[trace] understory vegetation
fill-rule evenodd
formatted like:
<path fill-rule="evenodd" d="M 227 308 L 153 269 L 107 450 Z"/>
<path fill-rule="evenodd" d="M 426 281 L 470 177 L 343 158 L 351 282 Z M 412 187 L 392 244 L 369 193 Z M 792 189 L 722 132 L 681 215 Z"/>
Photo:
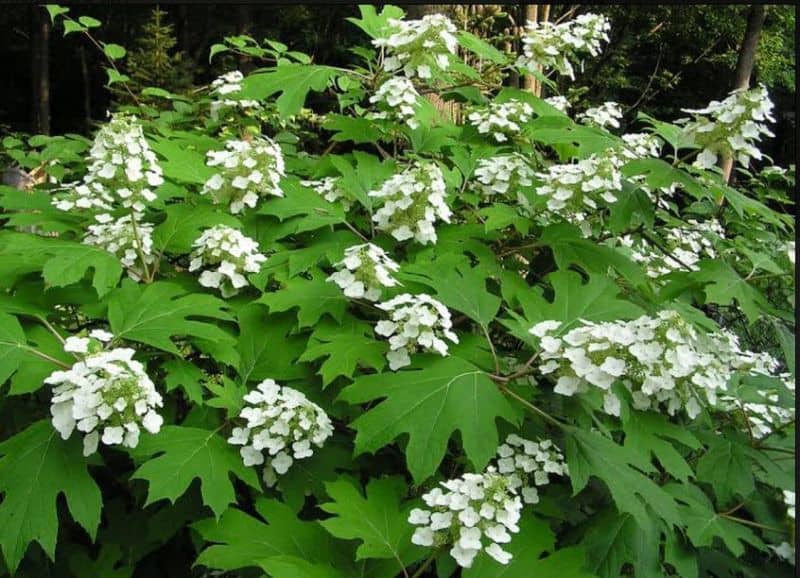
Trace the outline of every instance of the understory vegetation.
<path fill-rule="evenodd" d="M 102 42 L 102 22 L 49 4 L 54 30 L 91 39 L 107 60 L 108 81 L 119 103 L 89 139 L 76 134 L 7 136 L 1 153 L 27 172 L 25 182 L 0 186 L 0 408 L 4 424 L 0 452 L 0 575 L 98 577 L 446 578 L 560 578 L 793 576 L 795 534 L 795 319 L 794 166 L 777 167 L 761 149 L 774 130 L 773 103 L 764 84 L 736 90 L 669 123 L 640 111 L 633 127 L 621 124 L 621 103 L 586 101 L 584 70 L 601 55 L 615 21 L 591 12 L 526 27 L 518 52 L 504 51 L 437 13 L 410 20 L 396 7 L 363 6 L 350 23 L 368 39 L 349 68 L 320 64 L 280 42 L 233 35 L 212 46 L 209 59 L 244 55 L 260 65 L 246 74 L 232 69 L 201 89 L 173 91 L 149 85 L 159 65 L 187 74 L 183 62 L 149 63 L 146 45 L 137 52 L 135 79 L 124 73 L 125 47 Z M 507 85 L 509 76 L 535 78 L 537 91 Z M 734 163 L 735 184 L 720 166 Z"/>

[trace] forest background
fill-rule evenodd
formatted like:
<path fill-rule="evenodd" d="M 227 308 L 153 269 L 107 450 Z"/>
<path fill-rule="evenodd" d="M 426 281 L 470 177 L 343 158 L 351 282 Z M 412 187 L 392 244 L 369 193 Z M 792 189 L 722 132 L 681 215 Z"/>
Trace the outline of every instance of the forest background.
<path fill-rule="evenodd" d="M 139 86 L 156 86 L 174 92 L 191 91 L 193 87 L 204 85 L 223 72 L 237 68 L 246 73 L 259 65 L 247 57 L 220 53 L 209 63 L 209 47 L 226 37 L 245 34 L 258 40 L 273 38 L 311 56 L 315 63 L 346 67 L 357 59 L 353 49 L 368 41 L 345 18 L 358 15 L 357 4 L 325 5 L 134 4 L 118 3 L 93 6 L 87 3 L 81 6 L 82 14 L 102 20 L 101 41 L 123 46 L 129 51 L 118 67 Z M 699 107 L 711 100 L 724 97 L 734 85 L 736 65 L 753 7 L 743 4 L 722 5 L 640 5 L 592 6 L 591 11 L 608 16 L 613 23 L 611 38 L 601 57 L 590 62 L 581 84 L 588 84 L 585 102 L 625 102 L 625 122 L 632 122 L 640 109 L 668 122 L 682 116 L 679 107 Z M 0 11 L 0 53 L 6 90 L 0 91 L 0 137 L 16 132 L 89 134 L 93 127 L 124 94 L 108 90 L 104 56 L 81 35 L 64 36 L 61 30 L 52 30 L 46 11 L 29 4 L 10 4 Z M 765 83 L 776 105 L 775 138 L 764 143 L 764 151 L 779 166 L 793 165 L 796 154 L 795 55 L 796 7 L 786 4 L 765 7 L 750 84 Z M 401 5 L 413 17 L 427 11 L 444 11 L 456 22 L 501 47 L 515 41 L 515 34 L 527 18 L 558 20 L 588 9 L 578 4 L 540 5 Z"/>

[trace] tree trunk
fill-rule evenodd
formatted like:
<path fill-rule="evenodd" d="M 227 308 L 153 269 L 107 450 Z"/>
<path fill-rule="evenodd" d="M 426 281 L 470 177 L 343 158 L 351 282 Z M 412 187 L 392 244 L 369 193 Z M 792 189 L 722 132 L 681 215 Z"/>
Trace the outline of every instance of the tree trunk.
<path fill-rule="evenodd" d="M 525 14 L 523 29 L 524 33 L 524 26 L 527 26 L 528 22 L 537 23 L 540 21 L 540 13 L 538 4 L 531 4 L 524 6 Z M 541 83 L 532 74 L 528 73 L 524 75 L 523 88 L 537 95 L 541 95 Z M 549 15 L 549 5 L 544 5 L 542 12 L 542 17 L 544 14 L 544 8 L 546 8 Z M 536 70 L 540 70 L 538 66 Z"/>
<path fill-rule="evenodd" d="M 750 7 L 744 38 L 739 52 L 734 77 L 733 90 L 749 88 L 751 75 L 754 67 L 758 44 L 766 15 L 766 5 L 755 4 Z M 721 165 L 724 181 L 729 182 L 733 166 L 733 158 L 726 157 L 722 159 Z"/>
<path fill-rule="evenodd" d="M 524 6 L 524 21 L 523 28 L 528 25 L 529 22 L 533 23 L 538 21 L 538 4 L 533 4 Z M 537 80 L 529 73 L 523 75 L 523 88 L 532 92 L 535 92 Z"/>
<path fill-rule="evenodd" d="M 40 5 L 32 5 L 31 10 L 32 32 L 31 36 L 32 106 L 32 117 L 31 128 L 32 132 L 40 134 L 50 134 L 50 93 L 49 70 L 49 43 L 50 19 Z"/>
<path fill-rule="evenodd" d="M 91 128 L 91 81 L 88 66 L 85 47 L 81 44 L 78 48 L 83 94 L 83 101 L 84 131 L 88 134 Z"/>
<path fill-rule="evenodd" d="M 252 20 L 251 6 L 244 4 L 237 5 L 236 14 L 236 31 L 237 35 L 250 35 Z M 245 74 L 251 69 L 251 59 L 243 54 L 239 54 L 237 57 L 239 70 Z"/>

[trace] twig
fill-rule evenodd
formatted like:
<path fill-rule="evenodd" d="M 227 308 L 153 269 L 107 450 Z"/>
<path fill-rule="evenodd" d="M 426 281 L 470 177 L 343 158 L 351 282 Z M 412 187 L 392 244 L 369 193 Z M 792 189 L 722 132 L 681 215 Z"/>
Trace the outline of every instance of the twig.
<path fill-rule="evenodd" d="M 417 569 L 411 577 L 412 578 L 419 578 L 425 570 L 426 570 L 441 551 L 441 548 L 437 548 Z M 404 568 L 404 575 L 408 577 L 408 575 Z"/>
<path fill-rule="evenodd" d="M 783 529 L 774 527 L 762 524 L 727 514 L 728 513 L 719 513 L 718 515 L 727 519 L 746 525 L 754 527 L 783 534 L 788 533 Z"/>
<path fill-rule="evenodd" d="M 52 325 L 42 316 L 37 315 L 33 316 L 42 323 L 62 344 L 66 343 L 64 339 Z"/>
<path fill-rule="evenodd" d="M 500 364 L 499 359 L 497 355 L 495 347 L 491 339 L 488 329 L 484 324 L 480 324 L 482 330 L 489 345 L 494 362 L 495 366 L 495 371 L 498 375 L 500 372 Z"/>
<path fill-rule="evenodd" d="M 498 388 L 506 395 L 513 398 L 519 402 L 530 411 L 543 418 L 547 421 L 560 428 L 564 428 L 567 426 L 560 421 L 539 408 L 503 385 L 498 383 Z"/>
<path fill-rule="evenodd" d="M 145 282 L 149 283 L 153 281 L 153 279 L 150 275 L 149 269 L 147 265 L 143 251 L 142 245 L 136 224 L 136 220 L 135 211 L 131 210 L 131 221 L 134 237 L 137 247 L 137 252 L 142 264 Z"/>
<path fill-rule="evenodd" d="M 353 226 L 345 220 L 341 221 L 349 230 L 355 234 L 366 243 L 370 242 L 368 238 L 366 237 L 361 233 Z"/>

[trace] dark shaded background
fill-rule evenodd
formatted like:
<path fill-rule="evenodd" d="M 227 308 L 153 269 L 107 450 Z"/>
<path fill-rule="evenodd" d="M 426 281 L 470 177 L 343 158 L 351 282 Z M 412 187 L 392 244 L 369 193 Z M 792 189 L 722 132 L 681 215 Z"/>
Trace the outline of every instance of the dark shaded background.
<path fill-rule="evenodd" d="M 641 101 L 637 109 L 668 121 L 682 116 L 679 108 L 704 106 L 710 99 L 724 97 L 730 88 L 747 16 L 747 5 L 653 5 L 589 6 L 579 6 L 578 11 L 605 12 L 612 20 L 611 40 L 601 57 L 587 60 L 586 70 L 576 80 L 588 86 L 585 102 L 598 103 L 612 99 L 628 105 Z M 174 28 L 177 47 L 191 61 L 194 85 L 201 85 L 231 68 L 249 69 L 258 64 L 230 56 L 216 57 L 212 65 L 208 64 L 208 49 L 225 36 L 246 33 L 257 39 L 272 38 L 311 55 L 316 63 L 342 65 L 354 60 L 350 47 L 367 44 L 364 35 L 344 18 L 358 15 L 357 5 L 287 5 L 171 4 L 159 4 Z M 51 134 L 90 131 L 92 119 L 100 120 L 114 103 L 105 85 L 104 57 L 80 34 L 63 37 L 60 23 L 49 33 Z M 782 166 L 795 162 L 795 8 L 788 5 L 771 5 L 768 10 L 752 82 L 766 82 L 777 108 L 776 138 L 766 142 L 763 150 Z M 0 136 L 12 132 L 31 132 L 33 125 L 32 61 L 38 20 L 45 10 L 28 4 L 0 4 L 0 50 L 5 90 L 0 91 Z M 131 50 L 155 4 L 80 4 L 71 6 L 71 16 L 89 15 L 104 23 L 94 34 L 104 42 L 115 42 Z M 501 8 L 521 19 L 524 9 L 519 5 L 506 5 Z M 509 23 L 501 17 L 496 19 L 493 32 L 501 32 Z M 552 6 L 552 18 L 556 18 L 571 5 Z M 571 88 L 569 79 L 559 79 L 562 91 Z"/>

